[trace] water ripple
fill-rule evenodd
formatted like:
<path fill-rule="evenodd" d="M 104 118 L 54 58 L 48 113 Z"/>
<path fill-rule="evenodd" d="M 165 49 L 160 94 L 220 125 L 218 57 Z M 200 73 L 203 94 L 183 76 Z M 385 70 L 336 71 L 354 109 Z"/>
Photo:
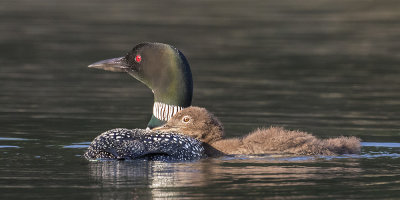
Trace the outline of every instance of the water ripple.
<path fill-rule="evenodd" d="M 79 143 L 73 143 L 70 145 L 66 145 L 62 147 L 64 148 L 71 148 L 75 149 L 88 148 L 90 144 L 90 142 L 81 142 Z"/>
<path fill-rule="evenodd" d="M 6 145 L 0 145 L 0 148 L 22 148 L 18 146 Z"/>
<path fill-rule="evenodd" d="M 362 144 L 361 142 L 362 146 L 367 147 L 385 147 L 392 148 L 390 147 L 400 148 L 400 143 L 388 143 L 372 142 L 362 142 Z"/>
<path fill-rule="evenodd" d="M 0 137 L 0 141 L 24 141 L 31 140 L 33 139 L 20 138 L 16 138 L 4 137 Z"/>

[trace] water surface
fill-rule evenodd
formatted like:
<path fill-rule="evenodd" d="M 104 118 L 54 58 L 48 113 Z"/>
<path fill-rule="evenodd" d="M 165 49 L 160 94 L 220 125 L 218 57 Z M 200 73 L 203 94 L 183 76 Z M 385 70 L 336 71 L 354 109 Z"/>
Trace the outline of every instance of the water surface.
<path fill-rule="evenodd" d="M 362 1 L 354 0 L 324 1 L 308 0 L 299 2 L 287 1 L 167 1 L 83 1 L 18 0 L 0 2 L 0 172 L 0 199 L 127 199 L 166 198 L 189 199 L 254 198 L 279 199 L 283 198 L 314 199 L 392 199 L 400 197 L 400 116 L 400 47 L 398 41 L 400 37 L 400 4 L 396 1 Z M 310 132 L 321 138 L 353 135 L 363 139 L 362 154 L 331 157 L 291 157 L 274 155 L 225 157 L 182 163 L 170 163 L 137 161 L 129 162 L 89 162 L 81 157 L 90 141 L 101 132 L 117 127 L 144 128 L 150 116 L 153 100 L 151 91 L 128 75 L 88 69 L 87 65 L 102 59 L 122 56 L 138 42 L 155 41 L 172 44 L 184 52 L 191 65 L 194 79 L 194 105 L 206 107 L 217 115 L 225 125 L 227 137 L 240 136 L 258 127 L 275 125 Z"/>

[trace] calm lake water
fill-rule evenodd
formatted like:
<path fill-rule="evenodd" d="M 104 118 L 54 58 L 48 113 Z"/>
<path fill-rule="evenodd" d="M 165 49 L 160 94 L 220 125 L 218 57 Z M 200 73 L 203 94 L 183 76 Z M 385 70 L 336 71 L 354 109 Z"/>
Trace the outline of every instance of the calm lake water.
<path fill-rule="evenodd" d="M 337 0 L 273 1 L 256 0 L 244 1 L 104 1 L 5 0 L 0 3 L 0 199 L 161 199 L 166 198 L 189 199 L 284 199 L 400 199 L 400 1 Z M 101 132 L 117 127 L 144 128 L 151 114 L 153 96 L 149 89 L 126 74 L 113 73 L 87 68 L 88 64 L 103 59 L 122 56 L 136 44 L 143 41 L 155 41 L 172 44 L 182 51 L 190 62 L 194 78 L 194 105 L 205 107 L 215 113 L 224 123 L 228 137 L 241 136 L 258 127 L 275 125 L 310 132 L 322 138 L 344 135 L 360 137 L 363 141 L 362 154 L 331 157 L 284 157 L 276 155 L 226 157 L 182 163 L 171 163 L 138 161 L 124 162 L 88 162 L 82 156 L 90 141 Z"/>

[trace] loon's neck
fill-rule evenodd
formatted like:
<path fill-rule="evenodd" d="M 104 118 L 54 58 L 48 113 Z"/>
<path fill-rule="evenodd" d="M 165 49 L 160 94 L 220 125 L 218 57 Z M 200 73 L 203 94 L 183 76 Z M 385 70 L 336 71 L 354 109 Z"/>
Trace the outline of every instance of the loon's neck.
<path fill-rule="evenodd" d="M 185 108 L 185 107 L 175 105 L 171 105 L 159 102 L 154 102 L 153 109 L 153 113 L 151 119 L 148 124 L 147 127 L 149 128 L 153 128 L 161 125 L 168 121 L 169 119 L 173 117 L 176 113 Z"/>
<path fill-rule="evenodd" d="M 153 114 L 156 118 L 161 120 L 163 121 L 167 121 L 171 118 L 178 112 L 183 109 L 185 108 L 183 107 L 174 105 L 170 105 L 159 102 L 155 102 L 153 106 Z"/>
<path fill-rule="evenodd" d="M 188 75 L 182 75 L 174 81 L 169 82 L 169 84 L 165 84 L 164 87 L 157 87 L 160 89 L 153 90 L 154 96 L 153 113 L 147 127 L 151 129 L 160 126 L 164 124 L 178 112 L 183 109 L 191 105 L 193 88 L 192 83 L 191 74 Z"/>
<path fill-rule="evenodd" d="M 161 76 L 165 83 L 151 84 L 147 84 L 143 81 L 148 87 L 152 89 L 154 96 L 153 114 L 147 126 L 147 127 L 151 129 L 162 125 L 168 121 L 173 116 L 179 111 L 185 108 L 190 106 L 192 101 L 193 87 L 192 79 L 190 69 L 187 69 L 189 73 L 171 73 L 167 76 Z"/>

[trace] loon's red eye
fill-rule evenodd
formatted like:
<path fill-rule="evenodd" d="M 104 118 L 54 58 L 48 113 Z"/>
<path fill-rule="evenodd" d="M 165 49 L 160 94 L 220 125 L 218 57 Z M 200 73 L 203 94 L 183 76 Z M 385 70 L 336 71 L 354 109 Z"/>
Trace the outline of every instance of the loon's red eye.
<path fill-rule="evenodd" d="M 135 60 L 136 62 L 140 63 L 142 59 L 143 58 L 139 55 L 136 55 Z"/>

